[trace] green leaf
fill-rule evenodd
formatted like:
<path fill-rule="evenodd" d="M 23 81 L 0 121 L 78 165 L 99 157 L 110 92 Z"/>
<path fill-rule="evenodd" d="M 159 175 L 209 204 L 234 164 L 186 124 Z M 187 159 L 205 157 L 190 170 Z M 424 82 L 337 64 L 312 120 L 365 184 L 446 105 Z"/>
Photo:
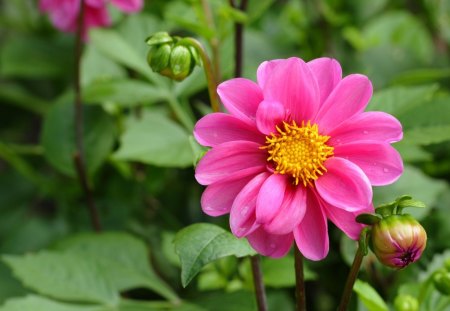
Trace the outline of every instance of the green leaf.
<path fill-rule="evenodd" d="M 40 38 L 36 36 L 14 35 L 4 42 L 2 42 L 2 47 L 0 54 L 0 61 L 1 65 L 0 70 L 1 74 L 5 76 L 13 77 L 34 78 L 41 79 L 45 77 L 58 77 L 67 75 L 67 70 L 73 67 L 72 63 L 73 59 L 70 41 L 57 41 L 48 37 Z"/>
<path fill-rule="evenodd" d="M 81 82 L 83 86 L 87 86 L 96 81 L 100 81 L 114 79 L 118 79 L 126 77 L 127 74 L 125 68 L 124 68 L 103 54 L 92 44 L 87 44 L 82 56 L 81 65 Z M 83 89 L 83 93 L 87 90 Z"/>
<path fill-rule="evenodd" d="M 124 79 L 122 80 L 102 80 L 96 81 L 87 86 L 83 92 L 85 101 L 89 103 L 105 103 L 112 102 L 124 107 L 153 104 L 168 97 L 166 90 L 152 86 L 148 83 L 137 80 Z"/>
<path fill-rule="evenodd" d="M 12 269 L 15 276 L 27 287 L 34 290 L 39 293 L 56 299 L 90 303 L 99 303 L 107 305 L 114 305 L 118 303 L 119 298 L 118 294 L 107 280 L 103 277 L 101 268 L 95 262 L 91 261 L 80 255 L 74 254 L 65 254 L 53 252 L 43 251 L 38 253 L 21 256 L 15 256 L 7 255 L 3 256 L 4 262 Z"/>
<path fill-rule="evenodd" d="M 5 82 L 0 82 L 0 99 L 2 99 L 2 104 L 11 104 L 20 107 L 25 110 L 33 112 L 40 115 L 45 113 L 49 106 L 47 102 L 31 94 L 27 89 L 23 87 L 18 84 L 9 83 Z"/>
<path fill-rule="evenodd" d="M 55 301 L 41 296 L 33 295 L 29 295 L 24 297 L 16 298 L 8 300 L 4 305 L 0 307 L 0 311 L 106 311 L 111 310 L 101 306 L 85 305 L 78 305 L 60 302 Z"/>
<path fill-rule="evenodd" d="M 356 217 L 356 221 L 360 223 L 368 225 L 372 225 L 379 222 L 381 220 L 378 216 L 371 214 L 361 214 Z"/>
<path fill-rule="evenodd" d="M 406 199 L 408 200 L 404 200 L 400 201 L 398 206 L 402 208 L 411 207 L 422 208 L 426 208 L 426 204 L 423 202 L 418 200 L 412 199 Z"/>
<path fill-rule="evenodd" d="M 230 293 L 216 292 L 209 292 L 201 297 L 195 299 L 193 302 L 206 310 L 223 311 L 248 311 L 257 310 L 254 295 L 254 293 L 247 291 L 242 290 Z"/>
<path fill-rule="evenodd" d="M 163 115 L 154 113 L 146 112 L 140 119 L 130 118 L 127 127 L 120 140 L 121 142 L 119 150 L 112 156 L 118 160 L 139 161 L 144 163 L 167 167 L 186 167 L 192 165 L 193 161 L 193 156 L 189 140 L 189 134 L 177 124 Z"/>
<path fill-rule="evenodd" d="M 431 85 L 410 87 L 392 87 L 376 92 L 366 109 L 368 111 L 383 111 L 392 114 L 397 117 L 401 116 L 404 112 L 409 111 L 420 105 L 431 101 L 432 98 L 438 89 L 438 85 L 435 84 Z"/>
<path fill-rule="evenodd" d="M 74 114 L 73 104 L 66 100 L 53 106 L 45 117 L 41 139 L 45 156 L 50 163 L 56 168 L 62 172 L 70 176 L 75 176 L 74 162 L 73 158 L 76 150 L 75 143 Z M 108 156 L 112 150 L 115 138 L 115 127 L 113 119 L 99 107 L 87 107 L 85 106 L 83 110 L 84 127 L 83 138 L 85 154 L 85 160 L 88 174 L 92 175 L 101 165 Z"/>
<path fill-rule="evenodd" d="M 288 287 L 294 287 L 296 283 L 295 276 L 294 262 L 294 258 L 291 254 L 279 259 L 265 258 L 267 257 L 262 258 L 262 262 L 261 265 L 266 286 L 277 288 Z M 317 277 L 316 273 L 309 269 L 307 265 L 304 265 L 304 277 L 305 281 L 315 280 Z"/>
<path fill-rule="evenodd" d="M 376 291 L 367 283 L 357 279 L 354 285 L 353 289 L 357 294 L 359 298 L 367 309 L 370 311 L 388 311 L 389 309 L 384 301 Z"/>
<path fill-rule="evenodd" d="M 102 53 L 112 59 L 140 73 L 146 77 L 151 81 L 155 81 L 159 79 L 150 69 L 145 60 L 146 59 L 144 55 L 140 55 L 120 34 L 112 30 L 104 29 L 94 29 L 90 31 L 90 39 L 92 44 Z M 142 44 L 145 45 L 144 38 L 142 38 Z"/>
<path fill-rule="evenodd" d="M 199 271 L 208 263 L 220 258 L 233 255 L 237 257 L 242 257 L 255 254 L 255 251 L 251 248 L 246 240 L 237 238 L 225 230 L 215 225 L 203 223 L 199 223 L 186 227 L 177 233 L 174 240 L 176 253 L 179 255 L 182 267 L 181 278 L 182 284 L 185 288 Z"/>
<path fill-rule="evenodd" d="M 58 245 L 58 248 L 78 256 L 89 259 L 89 261 L 96 262 L 101 269 L 103 277 L 109 281 L 117 291 L 121 291 L 141 287 L 147 288 L 155 292 L 168 299 L 175 301 L 179 300 L 177 296 L 171 288 L 163 281 L 159 278 L 149 264 L 149 253 L 145 244 L 140 240 L 128 234 L 109 232 L 111 233 L 93 234 L 95 233 L 82 234 L 66 239 Z"/>
<path fill-rule="evenodd" d="M 432 207 L 438 203 L 439 196 L 443 193 L 448 190 L 447 184 L 443 181 L 431 178 L 418 169 L 408 165 L 405 165 L 404 172 L 398 181 L 391 185 L 383 187 L 374 187 L 374 205 L 377 206 L 385 202 L 389 202 L 396 198 L 400 193 L 412 193 L 417 198 L 424 202 L 427 206 Z M 422 219 L 430 212 L 431 208 L 424 209 L 412 209 L 407 212 L 412 215 L 418 220 Z"/>

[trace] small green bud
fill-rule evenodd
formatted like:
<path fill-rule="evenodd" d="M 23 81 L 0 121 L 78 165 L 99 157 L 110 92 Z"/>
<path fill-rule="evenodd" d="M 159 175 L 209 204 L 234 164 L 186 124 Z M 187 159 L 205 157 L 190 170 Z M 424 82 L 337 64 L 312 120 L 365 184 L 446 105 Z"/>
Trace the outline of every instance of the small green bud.
<path fill-rule="evenodd" d="M 173 49 L 171 53 L 170 64 L 170 68 L 173 74 L 172 78 L 178 81 L 182 80 L 189 76 L 193 69 L 195 65 L 195 61 L 193 58 L 189 48 L 183 45 L 176 45 Z"/>
<path fill-rule="evenodd" d="M 435 272 L 433 276 L 433 282 L 435 287 L 441 294 L 446 295 L 450 295 L 450 272 L 449 272 L 445 270 L 440 270 L 436 272 Z"/>
<path fill-rule="evenodd" d="M 394 307 L 396 311 L 415 311 L 419 310 L 419 305 L 418 300 L 414 297 L 410 295 L 400 295 L 395 298 L 394 303 Z"/>
<path fill-rule="evenodd" d="M 171 44 L 162 44 L 164 45 L 156 46 L 152 47 L 152 48 L 147 55 L 147 60 L 149 64 L 153 71 L 165 75 L 170 73 L 169 66 L 171 53 L 172 49 Z"/>
<path fill-rule="evenodd" d="M 373 225 L 371 235 L 370 247 L 382 264 L 394 268 L 403 268 L 419 259 L 426 245 L 427 237 L 425 230 L 412 216 L 406 214 L 404 215 L 391 215 L 382 219 L 377 223 Z"/>

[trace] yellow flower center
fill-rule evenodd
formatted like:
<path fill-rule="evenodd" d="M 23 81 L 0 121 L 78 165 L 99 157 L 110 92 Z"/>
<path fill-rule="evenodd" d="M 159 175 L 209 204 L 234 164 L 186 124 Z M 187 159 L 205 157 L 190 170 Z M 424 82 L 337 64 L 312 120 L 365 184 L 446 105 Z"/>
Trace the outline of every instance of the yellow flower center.
<path fill-rule="evenodd" d="M 282 126 L 276 126 L 277 133 L 271 133 L 271 135 L 266 137 L 266 145 L 261 149 L 267 149 L 268 153 L 267 161 L 274 163 L 275 173 L 290 175 L 293 179 L 293 184 L 298 185 L 300 181 L 305 186 L 314 184 L 311 182 L 319 178 L 326 170 L 323 164 L 325 160 L 333 155 L 334 148 L 325 144 L 330 137 L 318 134 L 318 128 L 317 124 L 311 125 L 309 120 L 305 125 L 304 121 L 299 127 L 294 120 L 291 123 L 283 122 Z"/>

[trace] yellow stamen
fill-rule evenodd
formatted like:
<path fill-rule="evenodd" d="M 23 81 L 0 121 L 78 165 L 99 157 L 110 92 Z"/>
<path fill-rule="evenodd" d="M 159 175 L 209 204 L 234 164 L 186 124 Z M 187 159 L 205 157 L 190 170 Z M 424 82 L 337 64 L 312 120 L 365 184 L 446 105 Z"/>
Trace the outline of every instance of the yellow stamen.
<path fill-rule="evenodd" d="M 271 135 L 266 137 L 266 145 L 260 148 L 267 149 L 268 155 L 267 161 L 274 164 L 275 173 L 291 175 L 293 182 L 296 186 L 301 181 L 305 187 L 308 185 L 313 185 L 312 181 L 316 180 L 327 171 L 323 164 L 326 159 L 332 156 L 334 148 L 326 144 L 330 136 L 323 136 L 318 133 L 318 128 L 317 124 L 311 125 L 309 120 L 306 124 L 303 121 L 300 127 L 293 120 L 291 123 L 283 122 L 282 126 L 276 126 L 277 133 L 271 133 Z"/>

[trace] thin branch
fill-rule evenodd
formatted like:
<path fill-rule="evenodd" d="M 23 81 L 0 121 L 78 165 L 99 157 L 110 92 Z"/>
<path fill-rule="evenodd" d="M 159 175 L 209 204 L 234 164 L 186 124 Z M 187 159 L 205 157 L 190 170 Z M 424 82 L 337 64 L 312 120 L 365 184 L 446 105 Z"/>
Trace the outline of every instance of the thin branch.
<path fill-rule="evenodd" d="M 210 46 L 212 51 L 212 60 L 216 81 L 216 82 L 220 82 L 222 80 L 221 76 L 220 61 L 220 41 L 217 37 L 217 30 L 214 21 L 213 13 L 212 13 L 210 4 L 209 4 L 208 0 L 202 0 L 202 6 L 206 21 L 208 25 L 208 28 L 213 29 L 215 34 L 209 41 Z"/>
<path fill-rule="evenodd" d="M 242 76 L 243 62 L 243 36 L 244 24 L 240 23 L 235 23 L 235 37 L 234 35 L 235 43 L 235 77 L 239 77 Z M 237 7 L 235 2 L 231 0 L 230 1 L 230 5 L 235 8 L 237 8 L 243 12 L 245 12 L 247 8 L 248 2 L 248 0 L 241 0 L 239 7 Z"/>
<path fill-rule="evenodd" d="M 74 108 L 75 138 L 76 150 L 73 159 L 77 174 L 81 185 L 85 195 L 87 207 L 88 207 L 93 229 L 98 232 L 101 231 L 101 227 L 98 212 L 95 205 L 92 192 L 89 185 L 86 172 L 86 168 L 84 155 L 83 138 L 83 111 L 82 102 L 81 79 L 81 73 L 80 75 L 81 68 L 82 44 L 82 39 L 84 32 L 84 26 L 85 5 L 84 0 L 80 0 L 80 8 L 77 23 L 77 28 L 75 40 L 75 68 L 74 87 L 75 95 Z"/>
<path fill-rule="evenodd" d="M 364 252 L 363 250 L 359 245 L 355 255 L 354 260 L 352 264 L 351 269 L 347 278 L 340 304 L 338 308 L 338 311 L 345 311 L 348 309 L 348 305 L 351 298 L 352 293 L 354 284 L 361 266 L 362 261 L 364 257 Z"/>
<path fill-rule="evenodd" d="M 262 273 L 260 265 L 259 255 L 254 255 L 256 256 L 250 256 L 254 285 L 257 303 L 258 311 L 266 311 L 268 310 L 267 301 L 265 293 L 265 289 L 264 284 L 262 277 Z"/>
<path fill-rule="evenodd" d="M 303 256 L 300 252 L 298 248 L 295 245 L 295 252 L 294 250 L 295 260 L 295 265 L 296 287 L 296 301 L 297 299 L 296 310 L 299 311 L 305 311 L 306 309 L 306 305 L 305 286 L 304 282 L 303 261 Z"/>

